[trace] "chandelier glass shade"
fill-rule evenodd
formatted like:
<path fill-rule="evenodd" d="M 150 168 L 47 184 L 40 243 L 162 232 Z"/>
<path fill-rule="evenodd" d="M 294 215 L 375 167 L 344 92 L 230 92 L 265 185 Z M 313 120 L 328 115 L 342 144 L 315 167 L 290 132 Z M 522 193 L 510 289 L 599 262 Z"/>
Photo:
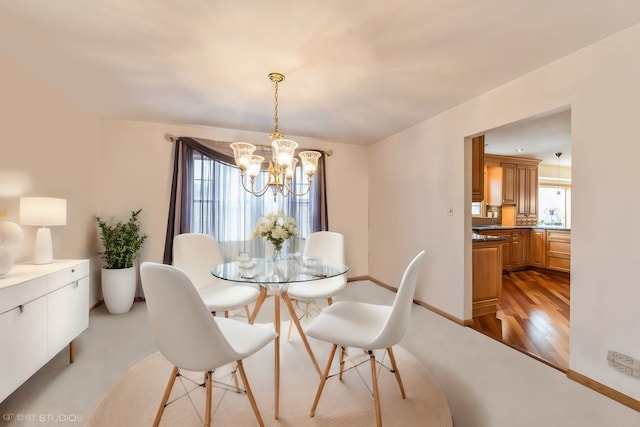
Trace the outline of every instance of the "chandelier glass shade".
<path fill-rule="evenodd" d="M 321 155 L 318 151 L 303 151 L 298 154 L 304 172 L 307 176 L 307 188 L 300 192 L 296 192 L 293 187 L 293 180 L 299 160 L 295 156 L 295 151 L 298 146 L 297 142 L 285 138 L 278 130 L 278 84 L 285 79 L 281 73 L 271 73 L 268 78 L 275 83 L 275 107 L 274 132 L 270 133 L 272 156 L 267 169 L 268 176 L 266 182 L 262 188 L 255 188 L 256 178 L 262 170 L 262 166 L 266 157 L 254 154 L 257 146 L 244 142 L 235 142 L 230 145 L 233 150 L 235 163 L 240 170 L 242 187 L 248 192 L 258 197 L 263 195 L 271 188 L 275 202 L 277 194 L 285 196 L 291 195 L 302 196 L 308 194 L 311 188 L 312 179 L 317 169 L 318 161 Z M 249 178 L 249 185 L 244 181 L 247 174 Z"/>

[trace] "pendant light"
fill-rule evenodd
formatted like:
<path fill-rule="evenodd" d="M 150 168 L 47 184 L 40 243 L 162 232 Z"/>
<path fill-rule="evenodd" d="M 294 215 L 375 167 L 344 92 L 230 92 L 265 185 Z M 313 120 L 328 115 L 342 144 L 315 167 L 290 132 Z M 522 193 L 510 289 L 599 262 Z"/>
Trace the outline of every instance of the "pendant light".
<path fill-rule="evenodd" d="M 560 186 L 560 179 L 559 174 L 560 176 L 559 161 L 560 157 L 562 154 L 562 152 L 556 152 L 555 155 L 557 158 L 557 191 L 556 195 L 561 195 Z"/>

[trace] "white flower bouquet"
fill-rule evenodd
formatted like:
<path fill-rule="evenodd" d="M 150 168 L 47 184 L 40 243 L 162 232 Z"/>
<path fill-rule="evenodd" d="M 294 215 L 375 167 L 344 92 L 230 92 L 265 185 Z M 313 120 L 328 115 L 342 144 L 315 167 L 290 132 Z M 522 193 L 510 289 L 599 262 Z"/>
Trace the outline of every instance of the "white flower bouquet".
<path fill-rule="evenodd" d="M 260 218 L 254 230 L 253 235 L 255 237 L 263 237 L 273 244 L 275 250 L 279 252 L 282 248 L 283 243 L 290 238 L 298 235 L 296 220 L 292 217 L 288 217 L 278 214 L 269 214 Z"/>

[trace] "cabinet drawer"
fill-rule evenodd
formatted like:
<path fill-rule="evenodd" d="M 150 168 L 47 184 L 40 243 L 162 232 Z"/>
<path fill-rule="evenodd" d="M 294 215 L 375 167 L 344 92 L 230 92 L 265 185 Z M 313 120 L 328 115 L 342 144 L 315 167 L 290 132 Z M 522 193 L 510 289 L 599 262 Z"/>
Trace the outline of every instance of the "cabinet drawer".
<path fill-rule="evenodd" d="M 70 266 L 50 274 L 48 280 L 48 293 L 56 290 L 89 275 L 89 261 L 85 261 L 77 264 L 70 265 Z"/>
<path fill-rule="evenodd" d="M 570 272 L 570 259 L 565 257 L 548 256 L 547 261 L 547 268 L 561 271 Z"/>
<path fill-rule="evenodd" d="M 21 284 L 0 289 L 0 314 L 8 311 L 25 304 L 47 293 L 47 277 L 39 277 L 21 283 Z"/>
<path fill-rule="evenodd" d="M 569 231 L 547 230 L 547 238 L 548 240 L 557 241 L 570 242 L 571 240 L 571 235 Z"/>
<path fill-rule="evenodd" d="M 558 253 L 565 254 L 570 254 L 571 250 L 571 246 L 570 242 L 548 241 L 548 252 Z"/>

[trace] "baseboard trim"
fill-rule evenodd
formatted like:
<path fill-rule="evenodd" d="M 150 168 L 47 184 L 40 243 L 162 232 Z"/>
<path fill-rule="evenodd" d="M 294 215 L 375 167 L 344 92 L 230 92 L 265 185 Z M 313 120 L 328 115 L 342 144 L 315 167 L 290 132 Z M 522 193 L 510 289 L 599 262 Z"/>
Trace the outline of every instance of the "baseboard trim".
<path fill-rule="evenodd" d="M 617 402 L 637 411 L 640 411 L 640 401 L 596 381 L 570 369 L 566 371 L 566 377 L 599 393 Z M 465 321 L 461 320 L 423 302 L 414 299 L 414 303 L 462 326 L 467 326 L 471 323 L 473 323 L 473 319 Z M 348 279 L 348 281 L 358 281 L 367 280 L 372 282 L 377 285 L 393 292 L 397 292 L 397 289 L 381 281 L 369 276 L 359 276 Z M 516 350 L 524 353 L 553 368 L 558 369 L 558 368 L 541 359 L 514 347 L 506 345 Z"/>
<path fill-rule="evenodd" d="M 628 407 L 637 411 L 640 411 L 640 401 L 607 386 L 598 382 L 575 371 L 568 369 L 567 374 L 568 378 L 597 392 Z"/>
<path fill-rule="evenodd" d="M 418 305 L 462 326 L 466 326 L 464 321 L 456 317 L 452 316 L 447 313 L 440 310 L 426 303 L 416 299 L 412 301 L 417 305 Z M 373 283 L 390 291 L 396 293 L 397 289 L 385 283 L 370 276 L 360 276 L 348 279 L 348 281 L 358 281 L 367 280 L 373 282 Z"/>
<path fill-rule="evenodd" d="M 99 300 L 99 301 L 92 305 L 89 310 L 90 312 L 96 308 L 104 304 L 104 300 Z M 145 301 L 144 297 L 138 296 L 137 295 L 134 299 L 134 303 L 137 302 Z"/>

